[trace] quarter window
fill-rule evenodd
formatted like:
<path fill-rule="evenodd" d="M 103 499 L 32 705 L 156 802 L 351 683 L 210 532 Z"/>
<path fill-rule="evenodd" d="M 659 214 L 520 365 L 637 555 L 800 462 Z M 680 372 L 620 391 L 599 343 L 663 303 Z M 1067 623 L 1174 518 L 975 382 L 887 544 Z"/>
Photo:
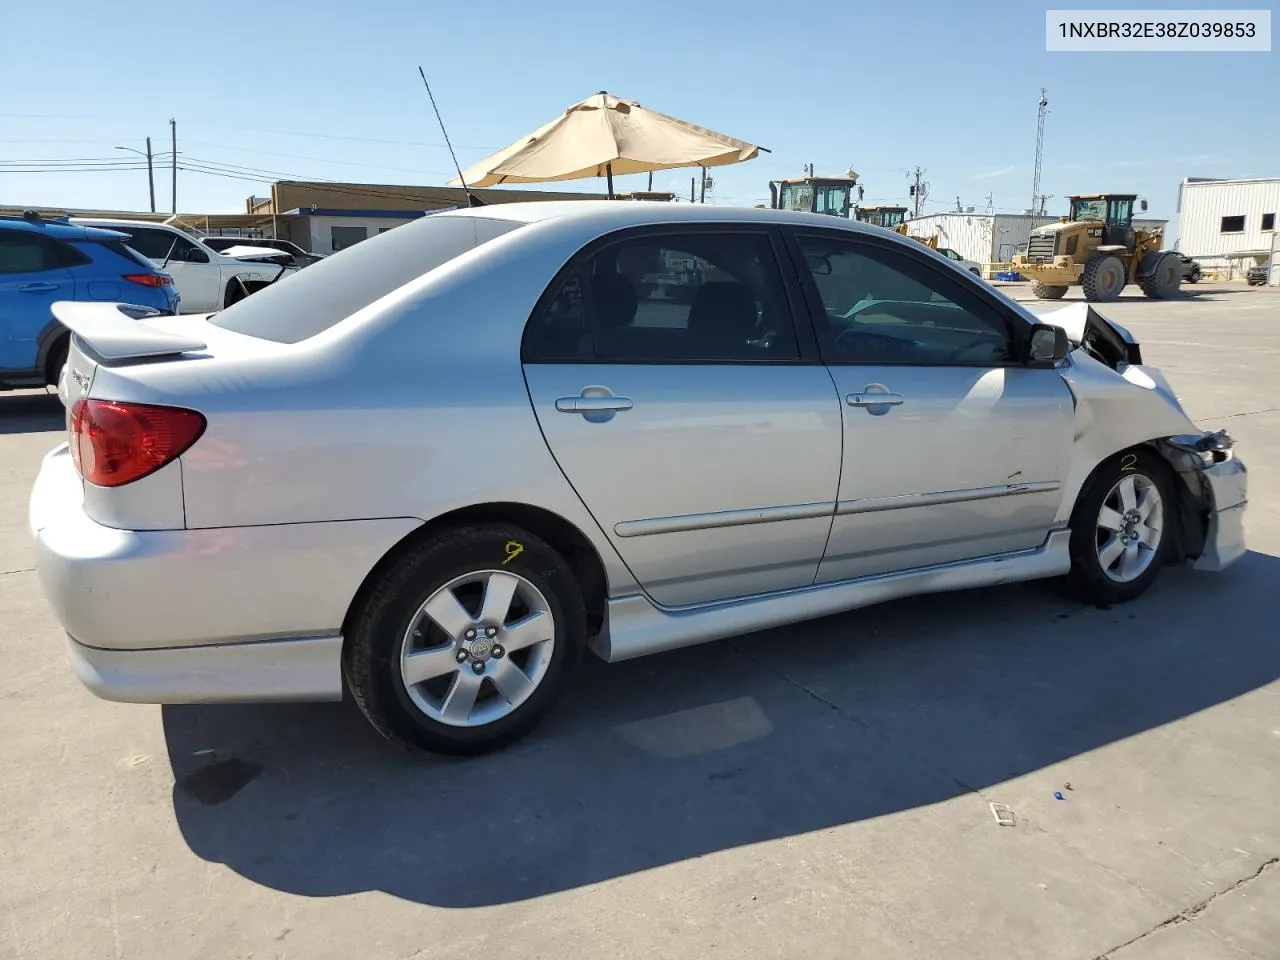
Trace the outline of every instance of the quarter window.
<path fill-rule="evenodd" d="M 600 361 L 635 363 L 718 361 L 785 361 L 799 359 L 796 333 L 772 243 L 766 233 L 699 233 L 640 237 L 609 245 L 566 275 L 531 324 L 526 341 L 526 359 L 533 361 Z"/>
<path fill-rule="evenodd" d="M 130 247 L 147 258 L 160 261 L 170 256 L 170 250 L 175 246 L 174 241 L 178 240 L 181 244 L 181 238 L 162 230 L 144 229 L 129 227 L 108 227 L 108 229 L 116 229 L 129 234 L 129 239 L 125 243 Z"/>
<path fill-rule="evenodd" d="M 810 236 L 799 239 L 808 273 L 824 310 L 819 320 L 819 338 L 827 362 L 880 364 L 895 363 L 986 365 L 1014 362 L 1018 357 L 1003 316 L 964 286 L 921 259 L 878 245 L 842 239 Z"/>

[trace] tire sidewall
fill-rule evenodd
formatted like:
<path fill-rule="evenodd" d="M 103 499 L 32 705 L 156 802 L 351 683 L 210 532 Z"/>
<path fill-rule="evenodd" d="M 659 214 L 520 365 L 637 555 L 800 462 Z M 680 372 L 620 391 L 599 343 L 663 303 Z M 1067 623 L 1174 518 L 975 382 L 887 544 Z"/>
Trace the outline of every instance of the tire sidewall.
<path fill-rule="evenodd" d="M 1125 602 L 1136 598 L 1148 589 L 1170 557 L 1175 535 L 1175 488 L 1172 474 L 1162 457 L 1137 447 L 1107 458 L 1092 474 L 1083 488 L 1072 517 L 1070 543 L 1071 568 L 1070 579 L 1081 598 L 1101 605 Z M 1097 520 L 1102 505 L 1115 484 L 1125 477 L 1134 474 L 1148 478 L 1161 494 L 1162 536 L 1154 558 L 1146 570 L 1134 580 L 1122 583 L 1113 580 L 1104 572 L 1097 556 L 1096 541 Z"/>
<path fill-rule="evenodd" d="M 518 528 L 490 527 L 480 537 L 444 538 L 394 571 L 388 600 L 372 613 L 353 653 L 368 658 L 367 694 L 376 713 L 375 726 L 386 725 L 395 738 L 434 752 L 454 754 L 475 753 L 505 744 L 529 731 L 549 711 L 576 668 L 585 645 L 585 613 L 579 588 L 566 562 L 541 540 Z M 544 595 L 555 624 L 555 643 L 546 672 L 530 697 L 509 715 L 481 727 L 454 727 L 426 717 L 412 700 L 400 677 L 400 654 L 405 635 L 415 614 L 431 594 L 456 577 L 483 570 L 504 570 L 524 577 Z M 525 547 L 515 558 L 508 557 L 505 545 L 513 540 Z"/>

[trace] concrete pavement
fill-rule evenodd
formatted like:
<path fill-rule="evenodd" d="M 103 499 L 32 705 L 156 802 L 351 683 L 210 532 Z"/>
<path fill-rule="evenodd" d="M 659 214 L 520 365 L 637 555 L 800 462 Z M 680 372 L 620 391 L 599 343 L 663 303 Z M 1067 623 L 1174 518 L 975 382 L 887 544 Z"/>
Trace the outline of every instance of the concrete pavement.
<path fill-rule="evenodd" d="M 1172 568 L 1142 601 L 1108 610 L 1079 607 L 1044 583 L 921 598 L 625 664 L 587 663 L 572 701 L 532 738 L 499 755 L 463 762 L 408 756 L 379 741 L 350 704 L 271 707 L 145 707 L 98 702 L 73 680 L 33 574 L 24 503 L 41 454 L 61 439 L 61 410 L 54 397 L 0 394 L 0 613 L 7 667 L 0 679 L 0 842 L 8 867 L 0 877 L 0 958 L 199 958 L 761 957 L 900 958 L 1267 958 L 1280 956 L 1280 650 L 1274 628 L 1280 573 L 1280 294 L 1225 286 L 1170 304 L 1127 298 L 1104 309 L 1134 331 L 1203 427 L 1229 427 L 1251 471 L 1250 556 L 1222 576 Z M 1018 824 L 998 827 L 988 803 L 1008 804 Z"/>

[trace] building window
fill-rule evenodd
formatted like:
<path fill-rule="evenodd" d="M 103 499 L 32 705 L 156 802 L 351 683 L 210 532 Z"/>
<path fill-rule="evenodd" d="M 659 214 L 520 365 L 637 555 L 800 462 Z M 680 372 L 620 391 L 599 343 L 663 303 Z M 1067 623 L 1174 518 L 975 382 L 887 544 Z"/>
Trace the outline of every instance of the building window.
<path fill-rule="evenodd" d="M 1267 213 L 1262 215 L 1261 228 L 1264 231 L 1274 231 L 1275 214 L 1273 213 Z"/>
<path fill-rule="evenodd" d="M 334 253 L 367 239 L 369 230 L 363 226 L 335 226 L 331 226 L 331 247 Z"/>
<path fill-rule="evenodd" d="M 1226 216 L 1221 219 L 1220 233 L 1240 233 L 1244 231 L 1245 227 L 1245 216 Z"/>

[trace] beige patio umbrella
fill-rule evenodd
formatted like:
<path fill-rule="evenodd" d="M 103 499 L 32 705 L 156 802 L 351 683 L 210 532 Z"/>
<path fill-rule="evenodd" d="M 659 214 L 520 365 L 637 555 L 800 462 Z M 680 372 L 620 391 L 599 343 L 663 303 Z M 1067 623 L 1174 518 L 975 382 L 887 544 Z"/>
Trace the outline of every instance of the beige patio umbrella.
<path fill-rule="evenodd" d="M 675 168 L 720 166 L 753 159 L 763 148 L 671 117 L 602 91 L 569 107 L 563 114 L 508 147 L 470 167 L 449 184 L 481 187 L 509 183 L 549 182 L 606 176 L 610 197 L 613 193 L 613 176 Z"/>

